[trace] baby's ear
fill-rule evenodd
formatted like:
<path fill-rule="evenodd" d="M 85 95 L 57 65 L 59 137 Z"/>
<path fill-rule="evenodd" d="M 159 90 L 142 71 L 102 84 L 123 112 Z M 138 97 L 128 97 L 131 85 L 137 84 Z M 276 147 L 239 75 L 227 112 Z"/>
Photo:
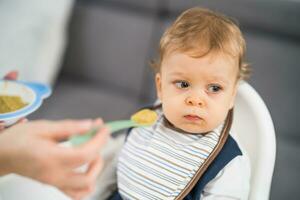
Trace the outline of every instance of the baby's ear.
<path fill-rule="evenodd" d="M 158 99 L 161 100 L 163 99 L 161 99 L 162 95 L 162 91 L 161 80 L 161 75 L 160 73 L 156 73 L 155 78 L 156 90 Z"/>

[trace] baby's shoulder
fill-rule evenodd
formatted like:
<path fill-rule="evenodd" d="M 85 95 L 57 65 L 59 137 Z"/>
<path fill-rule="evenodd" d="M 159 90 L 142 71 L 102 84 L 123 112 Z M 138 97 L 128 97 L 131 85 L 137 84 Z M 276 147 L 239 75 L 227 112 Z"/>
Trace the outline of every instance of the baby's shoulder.
<path fill-rule="evenodd" d="M 221 160 L 223 159 L 223 169 L 220 170 L 221 173 L 218 174 L 219 177 L 222 173 L 222 176 L 226 177 L 227 176 L 232 178 L 234 174 L 237 177 L 244 177 L 245 179 L 250 178 L 251 170 L 251 166 L 250 159 L 246 150 L 243 146 L 242 144 L 236 136 L 230 134 L 227 141 L 219 155 Z M 243 182 L 243 180 L 240 181 Z"/>
<path fill-rule="evenodd" d="M 223 159 L 231 159 L 237 156 L 243 155 L 243 151 L 240 146 L 237 140 L 230 134 L 227 139 L 223 147 L 218 156 L 219 157 L 226 157 Z"/>
<path fill-rule="evenodd" d="M 211 170 L 215 178 L 211 179 L 204 189 L 206 193 L 213 194 L 220 194 L 226 196 L 230 196 L 235 197 L 241 199 L 247 199 L 248 193 L 249 193 L 250 183 L 251 169 L 250 160 L 245 150 L 242 146 L 237 137 L 230 135 L 222 150 L 215 161 L 217 162 Z"/>
<path fill-rule="evenodd" d="M 230 168 L 230 166 L 235 166 L 238 168 L 248 171 L 250 168 L 250 161 L 247 153 L 239 141 L 237 137 L 233 136 L 230 134 L 222 149 L 212 164 L 217 166 L 220 168 L 216 171 L 221 171 L 225 168 Z"/>

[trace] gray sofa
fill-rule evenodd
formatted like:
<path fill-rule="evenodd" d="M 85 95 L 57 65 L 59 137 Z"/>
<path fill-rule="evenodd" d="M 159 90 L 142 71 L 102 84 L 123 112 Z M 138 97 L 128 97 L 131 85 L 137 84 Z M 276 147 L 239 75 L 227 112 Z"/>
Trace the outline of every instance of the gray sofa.
<path fill-rule="evenodd" d="M 271 193 L 271 199 L 280 199 L 284 198 L 295 199 L 300 198 L 300 193 L 295 183 L 300 179 L 300 159 L 295 156 L 300 150 L 299 146 L 300 142 L 298 127 L 299 112 L 295 112 L 296 105 L 300 100 L 300 96 L 297 84 L 300 71 L 299 65 L 300 51 L 300 2 L 292 1 L 243 1 L 235 0 L 223 1 L 209 0 L 205 1 L 179 0 L 82 0 L 76 2 L 70 23 L 68 47 L 66 51 L 62 68 L 54 88 L 53 94 L 31 118 L 61 119 L 66 118 L 92 118 L 100 116 L 107 120 L 127 118 L 140 107 L 155 101 L 155 94 L 153 82 L 153 74 L 149 66 L 150 60 L 156 57 L 159 39 L 164 30 L 181 11 L 197 5 L 220 11 L 238 20 L 246 39 L 248 48 L 247 57 L 253 68 L 253 76 L 249 82 L 261 95 L 269 108 L 274 121 L 277 134 L 278 147 L 277 160 Z"/>

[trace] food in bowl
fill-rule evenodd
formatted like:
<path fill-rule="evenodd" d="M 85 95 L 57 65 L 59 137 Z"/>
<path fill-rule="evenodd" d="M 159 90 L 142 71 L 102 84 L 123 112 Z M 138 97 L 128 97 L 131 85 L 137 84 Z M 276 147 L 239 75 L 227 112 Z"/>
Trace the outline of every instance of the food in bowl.
<path fill-rule="evenodd" d="M 21 81 L 4 80 L 0 80 L 0 97 L 2 97 L 0 103 L 1 110 L 0 115 L 0 122 L 4 123 L 5 128 L 6 127 L 10 126 L 18 121 L 23 118 L 37 110 L 42 104 L 44 99 L 51 95 L 51 90 L 50 86 L 40 83 Z"/>
<path fill-rule="evenodd" d="M 4 95 L 0 95 L 0 114 L 2 114 L 12 112 L 20 109 L 23 108 L 29 104 L 24 102 L 23 101 L 20 96 L 14 96 Z"/>

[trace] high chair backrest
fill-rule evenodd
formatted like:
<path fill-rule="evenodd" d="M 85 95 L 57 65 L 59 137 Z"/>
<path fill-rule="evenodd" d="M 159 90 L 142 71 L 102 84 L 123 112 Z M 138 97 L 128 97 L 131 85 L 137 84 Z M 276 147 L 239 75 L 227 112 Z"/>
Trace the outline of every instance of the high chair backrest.
<path fill-rule="evenodd" d="M 232 127 L 232 131 L 238 138 L 242 145 L 246 150 L 250 158 L 251 166 L 251 176 L 250 193 L 249 200 L 265 200 L 269 199 L 270 190 L 275 161 L 276 147 L 275 132 L 271 116 L 264 102 L 260 96 L 251 85 L 245 82 L 242 82 L 238 89 L 234 110 L 234 119 Z"/>

